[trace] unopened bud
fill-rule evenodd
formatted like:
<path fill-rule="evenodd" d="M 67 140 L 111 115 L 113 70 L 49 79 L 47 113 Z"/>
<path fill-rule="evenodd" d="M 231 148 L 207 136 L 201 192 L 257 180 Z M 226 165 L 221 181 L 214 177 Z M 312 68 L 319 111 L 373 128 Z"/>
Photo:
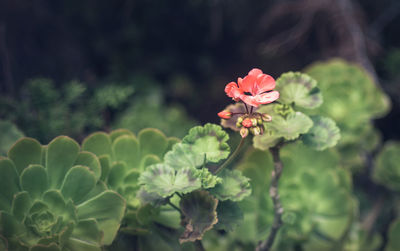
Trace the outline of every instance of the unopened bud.
<path fill-rule="evenodd" d="M 243 117 L 239 117 L 237 120 L 238 123 L 242 123 L 243 121 Z"/>
<path fill-rule="evenodd" d="M 253 127 L 251 126 L 253 125 L 251 120 L 248 118 L 247 118 L 242 121 L 242 125 L 247 128 Z"/>
<path fill-rule="evenodd" d="M 220 112 L 219 111 L 218 115 L 220 118 L 225 119 L 230 119 L 232 117 L 232 113 L 228 111 L 225 110 Z"/>
<path fill-rule="evenodd" d="M 270 122 L 272 119 L 272 117 L 270 115 L 266 114 L 262 114 L 261 117 L 262 115 L 262 120 L 266 122 Z"/>
<path fill-rule="evenodd" d="M 252 120 L 251 118 L 252 126 L 256 126 L 258 123 L 257 124 L 257 119 L 256 118 L 252 118 Z"/>
<path fill-rule="evenodd" d="M 236 127 L 241 128 L 242 126 L 243 125 L 239 122 L 237 122 L 236 125 Z"/>
<path fill-rule="evenodd" d="M 247 137 L 249 133 L 249 129 L 248 129 L 244 127 L 243 126 L 240 130 L 240 134 L 242 138 L 243 138 Z"/>
<path fill-rule="evenodd" d="M 250 128 L 250 132 L 254 135 L 256 136 L 261 134 L 261 130 L 260 127 L 256 126 L 258 127 L 254 127 Z"/>
<path fill-rule="evenodd" d="M 258 118 L 257 121 L 258 126 L 259 125 L 263 125 L 263 121 L 262 118 Z"/>

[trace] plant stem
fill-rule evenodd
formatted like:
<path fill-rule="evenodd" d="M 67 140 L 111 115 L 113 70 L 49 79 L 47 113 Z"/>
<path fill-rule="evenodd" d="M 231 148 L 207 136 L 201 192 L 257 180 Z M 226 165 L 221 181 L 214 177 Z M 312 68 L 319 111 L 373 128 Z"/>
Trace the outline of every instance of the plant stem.
<path fill-rule="evenodd" d="M 194 242 L 195 250 L 198 251 L 205 251 L 205 249 L 201 241 L 202 240 L 197 240 Z"/>
<path fill-rule="evenodd" d="M 271 176 L 271 183 L 269 193 L 272 199 L 274 206 L 274 218 L 270 233 L 267 239 L 262 242 L 257 246 L 256 251 L 268 251 L 272 246 L 278 232 L 283 223 L 282 219 L 282 215 L 284 210 L 282 206 L 280 201 L 280 197 L 278 191 L 278 182 L 282 172 L 283 168 L 283 164 L 280 158 L 280 144 L 270 149 L 272 155 L 274 164 L 274 170 Z"/>
<path fill-rule="evenodd" d="M 245 138 L 242 138 L 239 144 L 235 150 L 227 160 L 220 166 L 215 170 L 215 174 L 217 174 L 227 166 L 229 165 L 232 160 L 236 157 L 239 152 L 239 151 L 243 145 L 245 140 Z"/>
<path fill-rule="evenodd" d="M 179 207 L 178 207 L 169 201 L 166 203 L 168 204 L 180 213 L 181 216 L 183 216 L 183 214 Z"/>

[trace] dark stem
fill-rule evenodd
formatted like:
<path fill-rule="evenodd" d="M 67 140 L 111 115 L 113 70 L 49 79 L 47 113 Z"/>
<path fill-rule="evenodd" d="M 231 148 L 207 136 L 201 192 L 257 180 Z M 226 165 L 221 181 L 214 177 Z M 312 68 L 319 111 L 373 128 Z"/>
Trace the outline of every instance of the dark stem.
<path fill-rule="evenodd" d="M 283 223 L 282 219 L 282 215 L 284 210 L 282 206 L 280 201 L 280 197 L 278 191 L 278 184 L 283 168 L 283 164 L 280 158 L 280 147 L 279 145 L 269 149 L 273 158 L 274 166 L 274 170 L 271 176 L 271 183 L 269 193 L 272 199 L 274 206 L 274 218 L 270 233 L 267 239 L 262 242 L 257 246 L 256 251 L 268 251 L 272 246 L 278 232 Z"/>
<path fill-rule="evenodd" d="M 205 251 L 205 249 L 201 241 L 202 240 L 197 240 L 194 242 L 195 248 L 195 250 L 198 251 Z"/>
<path fill-rule="evenodd" d="M 253 112 L 253 108 L 255 107 L 251 106 L 250 110 L 250 114 L 254 113 Z"/>
<path fill-rule="evenodd" d="M 168 204 L 180 213 L 180 214 L 182 218 L 183 214 L 179 207 L 175 206 L 174 204 L 169 201 L 166 203 Z"/>
<path fill-rule="evenodd" d="M 243 103 L 245 107 L 247 115 L 248 113 L 249 115 L 249 111 L 247 106 L 246 103 Z"/>
<path fill-rule="evenodd" d="M 227 160 L 220 166 L 216 169 L 214 173 L 217 174 L 227 166 L 231 163 L 232 160 L 236 157 L 239 152 L 239 151 L 243 145 L 245 140 L 245 138 L 242 138 L 239 144 L 235 150 Z"/>

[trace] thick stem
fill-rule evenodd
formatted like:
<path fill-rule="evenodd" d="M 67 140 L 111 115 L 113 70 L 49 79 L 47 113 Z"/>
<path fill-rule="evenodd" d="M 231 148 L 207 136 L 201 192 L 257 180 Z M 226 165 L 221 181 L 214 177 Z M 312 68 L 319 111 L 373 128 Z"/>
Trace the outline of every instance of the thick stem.
<path fill-rule="evenodd" d="M 284 210 L 282 206 L 280 201 L 280 197 L 278 191 L 278 184 L 283 168 L 283 164 L 280 158 L 280 147 L 279 145 L 269 149 L 273 157 L 274 167 L 274 171 L 272 172 L 270 190 L 269 188 L 269 193 L 272 199 L 274 206 L 274 218 L 270 233 L 267 239 L 262 242 L 257 246 L 256 251 L 268 251 L 272 246 L 278 232 L 283 223 L 282 219 L 282 215 Z"/>
<path fill-rule="evenodd" d="M 239 151 L 243 145 L 245 140 L 245 138 L 242 138 L 239 144 L 235 150 L 227 160 L 220 166 L 216 169 L 214 173 L 216 174 L 218 173 L 231 163 L 232 160 L 236 157 L 239 152 Z"/>
<path fill-rule="evenodd" d="M 194 242 L 195 248 L 195 250 L 198 251 L 205 251 L 205 249 L 201 241 L 202 240 L 197 240 Z"/>
<path fill-rule="evenodd" d="M 175 206 L 174 204 L 169 201 L 166 203 L 168 204 L 180 213 L 181 217 L 183 217 L 183 214 L 179 207 Z"/>

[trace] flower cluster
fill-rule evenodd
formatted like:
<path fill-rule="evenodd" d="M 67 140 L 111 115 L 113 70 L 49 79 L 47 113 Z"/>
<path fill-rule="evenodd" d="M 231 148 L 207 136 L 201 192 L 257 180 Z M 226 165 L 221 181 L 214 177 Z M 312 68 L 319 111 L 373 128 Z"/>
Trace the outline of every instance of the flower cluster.
<path fill-rule="evenodd" d="M 249 72 L 247 76 L 243 78 L 238 78 L 237 83 L 233 82 L 228 83 L 225 88 L 225 91 L 227 95 L 237 102 L 242 101 L 246 109 L 246 113 L 234 113 L 227 110 L 222 111 L 217 115 L 223 119 L 229 119 L 236 115 L 241 115 L 237 120 L 236 127 L 240 129 L 240 133 L 243 138 L 248 136 L 249 132 L 255 135 L 261 135 L 264 131 L 264 122 L 268 122 L 272 120 L 271 116 L 267 114 L 262 114 L 257 112 L 253 112 L 253 109 L 258 107 L 258 105 L 271 103 L 279 98 L 279 91 L 273 91 L 276 84 L 274 79 L 260 70 L 255 68 Z"/>

